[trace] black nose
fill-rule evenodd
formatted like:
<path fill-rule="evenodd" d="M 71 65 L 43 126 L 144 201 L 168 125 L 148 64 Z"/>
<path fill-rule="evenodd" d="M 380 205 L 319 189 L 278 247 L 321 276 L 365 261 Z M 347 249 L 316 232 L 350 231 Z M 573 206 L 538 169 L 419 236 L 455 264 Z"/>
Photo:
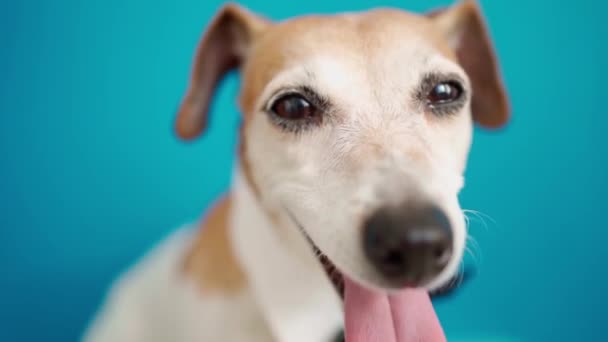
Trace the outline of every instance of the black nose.
<path fill-rule="evenodd" d="M 364 250 L 369 260 L 387 280 L 399 286 L 418 286 L 423 285 L 439 274 L 444 269 L 451 258 L 453 241 L 452 230 L 447 217 L 443 211 L 435 206 L 426 206 L 422 208 L 404 207 L 383 208 L 377 211 L 365 222 L 364 231 Z"/>

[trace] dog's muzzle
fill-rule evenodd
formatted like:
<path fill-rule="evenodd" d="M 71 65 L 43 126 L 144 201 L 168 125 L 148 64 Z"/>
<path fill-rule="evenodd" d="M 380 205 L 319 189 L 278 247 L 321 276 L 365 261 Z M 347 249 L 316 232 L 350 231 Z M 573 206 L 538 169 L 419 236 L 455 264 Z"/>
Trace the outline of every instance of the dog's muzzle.
<path fill-rule="evenodd" d="M 400 208 L 394 207 L 388 207 L 377 210 L 364 222 L 362 240 L 363 248 L 368 259 L 381 276 L 385 278 L 387 282 L 393 284 L 396 289 L 423 286 L 439 274 L 448 264 L 452 255 L 453 247 L 453 238 L 451 226 L 447 217 L 443 211 L 435 206 L 430 205 L 423 208 L 419 206 L 415 209 L 404 206 Z M 290 211 L 286 210 L 294 223 L 308 240 L 316 255 L 339 294 L 343 297 L 344 283 L 341 271 L 337 269 L 331 260 L 321 251 L 307 234 L 305 229 Z M 432 297 L 444 296 L 448 295 L 472 275 L 470 269 L 456 274 L 447 283 L 431 292 Z"/>

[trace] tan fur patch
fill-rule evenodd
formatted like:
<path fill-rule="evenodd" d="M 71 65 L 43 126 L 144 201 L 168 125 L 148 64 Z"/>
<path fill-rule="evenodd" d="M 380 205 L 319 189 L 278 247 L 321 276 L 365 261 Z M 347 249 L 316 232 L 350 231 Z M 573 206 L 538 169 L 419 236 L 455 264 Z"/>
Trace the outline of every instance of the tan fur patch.
<path fill-rule="evenodd" d="M 229 235 L 228 220 L 231 206 L 230 197 L 224 197 L 215 205 L 201 224 L 195 241 L 185 260 L 184 267 L 185 272 L 197 285 L 204 292 L 211 292 L 234 293 L 242 289 L 246 284 L 246 277 L 234 254 Z"/>
<path fill-rule="evenodd" d="M 380 9 L 362 13 L 328 16 L 306 16 L 270 25 L 258 34 L 251 47 L 245 63 L 241 68 L 242 82 L 240 101 L 241 110 L 245 117 L 245 125 L 247 116 L 256 111 L 255 104 L 266 85 L 279 72 L 291 64 L 295 65 L 321 51 L 332 51 L 333 55 L 347 58 L 371 58 L 377 54 L 381 54 L 386 45 L 385 39 L 393 39 L 397 36 L 418 35 L 447 58 L 456 61 L 456 54 L 428 17 L 397 10 Z"/>

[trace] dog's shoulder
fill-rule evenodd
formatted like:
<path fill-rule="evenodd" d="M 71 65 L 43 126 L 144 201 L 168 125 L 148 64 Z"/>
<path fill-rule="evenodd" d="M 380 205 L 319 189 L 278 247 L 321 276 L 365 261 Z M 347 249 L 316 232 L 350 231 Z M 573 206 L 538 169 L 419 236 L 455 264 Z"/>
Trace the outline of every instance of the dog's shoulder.
<path fill-rule="evenodd" d="M 209 211 L 199 225 L 198 230 L 186 255 L 183 263 L 184 271 L 196 284 L 201 292 L 211 294 L 231 295 L 237 293 L 247 286 L 245 274 L 237 259 L 231 239 L 229 226 L 231 221 L 232 202 L 230 197 L 226 196 L 220 199 Z"/>
<path fill-rule="evenodd" d="M 109 289 L 100 310 L 85 335 L 83 341 L 137 341 L 144 340 L 149 333 L 148 327 L 151 323 L 153 316 L 165 310 L 167 301 L 171 301 L 171 297 L 176 295 L 179 280 L 175 279 L 174 275 L 183 253 L 189 246 L 193 230 L 190 226 L 186 226 L 179 229 L 161 242 L 125 272 L 119 276 Z"/>
<path fill-rule="evenodd" d="M 188 273 L 184 271 L 184 264 L 196 243 L 199 227 L 194 224 L 179 229 L 160 243 L 126 272 L 120 276 L 110 289 L 103 305 L 82 340 L 88 342 L 116 342 L 127 341 L 131 342 L 217 340 L 225 340 L 226 330 L 233 330 L 236 341 L 246 333 L 256 336 L 261 336 L 260 341 L 269 341 L 267 330 L 246 287 L 228 296 L 218 293 L 201 290 L 197 279 L 192 279 Z M 252 329 L 245 332 L 229 328 L 231 324 L 242 325 L 245 321 Z"/>

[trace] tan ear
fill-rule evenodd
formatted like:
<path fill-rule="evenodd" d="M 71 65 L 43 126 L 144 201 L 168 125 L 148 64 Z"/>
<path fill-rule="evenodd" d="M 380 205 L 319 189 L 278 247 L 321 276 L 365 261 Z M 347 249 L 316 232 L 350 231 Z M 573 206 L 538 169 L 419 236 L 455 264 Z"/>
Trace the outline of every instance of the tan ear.
<path fill-rule="evenodd" d="M 442 33 L 456 53 L 460 64 L 465 70 L 471 80 L 473 89 L 472 104 L 472 113 L 474 121 L 486 128 L 497 128 L 503 126 L 508 120 L 510 116 L 510 108 L 505 88 L 503 84 L 495 52 L 479 6 L 475 0 L 465 0 L 449 8 L 437 10 L 428 14 Z"/>
<path fill-rule="evenodd" d="M 187 140 L 196 138 L 207 126 L 207 117 L 213 95 L 218 84 L 227 73 L 241 65 L 254 38 L 268 25 L 268 21 L 235 4 L 228 4 L 219 10 L 207 28 L 199 44 L 194 61 L 189 87 L 178 112 L 175 127 L 178 136 Z"/>

